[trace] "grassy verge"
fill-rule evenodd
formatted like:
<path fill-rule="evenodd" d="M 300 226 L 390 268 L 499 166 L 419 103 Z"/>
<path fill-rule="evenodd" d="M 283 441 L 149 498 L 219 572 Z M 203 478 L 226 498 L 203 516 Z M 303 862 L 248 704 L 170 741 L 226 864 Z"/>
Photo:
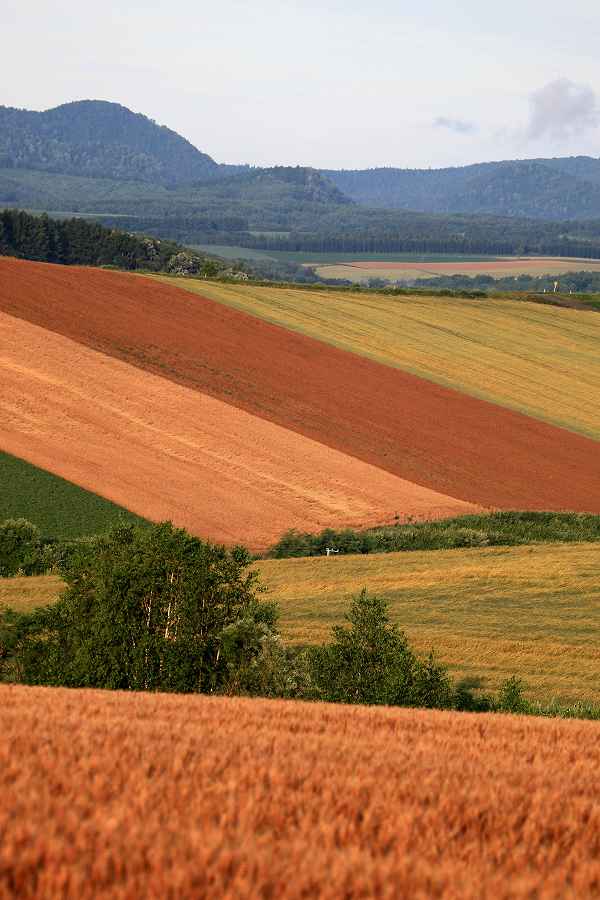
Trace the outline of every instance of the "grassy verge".
<path fill-rule="evenodd" d="M 106 531 L 119 520 L 124 519 L 130 522 L 142 524 L 144 520 L 121 507 L 76 485 L 9 454 L 0 452 L 0 482 L 2 489 L 0 496 L 0 521 L 10 518 L 25 518 L 37 526 L 44 536 L 60 539 L 73 539 Z"/>
<path fill-rule="evenodd" d="M 289 531 L 265 554 L 273 558 L 324 556 L 327 547 L 332 547 L 342 554 L 360 554 L 452 549 L 469 547 L 529 545 L 539 543 L 600 542 L 600 515 L 571 513 L 502 511 L 496 513 L 462 516 L 438 521 L 409 523 L 358 531 L 347 529 L 340 531 L 327 529 L 318 534 Z"/>

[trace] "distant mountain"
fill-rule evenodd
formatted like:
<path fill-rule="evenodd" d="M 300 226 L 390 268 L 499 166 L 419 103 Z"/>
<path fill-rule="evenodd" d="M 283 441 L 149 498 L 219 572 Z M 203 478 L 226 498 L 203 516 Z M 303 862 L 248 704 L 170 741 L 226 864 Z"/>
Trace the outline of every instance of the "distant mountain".
<path fill-rule="evenodd" d="M 171 185 L 215 177 L 219 172 L 219 166 L 214 160 L 173 131 L 118 104 L 95 100 L 84 100 L 65 104 L 43 112 L 37 112 L 0 106 L 0 169 L 25 169 L 72 175 L 149 182 Z"/>
<path fill-rule="evenodd" d="M 0 106 L 0 205 L 59 214 L 84 214 L 132 231 L 192 244 L 213 243 L 286 250 L 369 252 L 525 253 L 540 252 L 567 255 L 600 255 L 600 160 L 587 157 L 498 162 L 435 170 L 383 169 L 344 171 L 278 166 L 270 168 L 221 165 L 170 129 L 114 103 L 86 99 L 40 113 Z"/>
<path fill-rule="evenodd" d="M 365 170 L 321 170 L 323 174 L 333 181 L 342 192 L 357 202 L 372 208 L 409 210 L 430 213 L 488 215 L 560 220 L 592 219 L 600 217 L 600 160 L 589 157 L 564 158 L 494 162 L 454 168 L 419 170 L 384 168 Z"/>

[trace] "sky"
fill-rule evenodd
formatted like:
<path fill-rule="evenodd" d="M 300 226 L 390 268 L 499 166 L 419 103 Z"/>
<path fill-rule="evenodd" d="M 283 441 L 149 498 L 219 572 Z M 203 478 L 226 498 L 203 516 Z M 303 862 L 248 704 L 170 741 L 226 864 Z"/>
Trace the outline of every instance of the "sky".
<path fill-rule="evenodd" d="M 320 168 L 437 167 L 497 159 L 585 154 L 600 157 L 600 18 L 596 0 L 503 0 L 502 4 L 480 0 L 369 0 L 290 1 L 286 0 L 169 0 L 125 0 L 96 3 L 68 0 L 0 0 L 0 104 L 38 110 L 81 98 L 116 101 L 173 129 L 221 163 L 308 165 Z"/>

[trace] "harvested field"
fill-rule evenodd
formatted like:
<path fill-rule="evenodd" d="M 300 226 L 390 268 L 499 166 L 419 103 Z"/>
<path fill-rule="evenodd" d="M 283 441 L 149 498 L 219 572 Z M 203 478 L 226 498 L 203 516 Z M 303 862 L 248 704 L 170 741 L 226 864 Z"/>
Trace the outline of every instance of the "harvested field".
<path fill-rule="evenodd" d="M 169 519 L 201 536 L 225 542 L 243 542 L 255 549 L 265 547 L 291 526 L 315 531 L 327 526 L 391 521 L 396 513 L 426 518 L 447 516 L 469 509 L 468 505 L 411 483 L 225 403 L 146 372 L 16 318 L 0 313 L 0 370 L 4 391 L 0 401 L 3 448 L 153 520 Z"/>
<path fill-rule="evenodd" d="M 600 469 L 596 442 L 336 348 L 154 280 L 92 269 L 70 268 L 5 259 L 0 261 L 0 309 L 223 401 L 403 478 L 449 496 L 487 507 L 549 509 L 600 512 Z"/>
<path fill-rule="evenodd" d="M 580 258 L 522 257 L 510 258 L 480 260 L 422 261 L 364 260 L 358 259 L 345 262 L 338 262 L 333 265 L 321 265 L 317 267 L 318 274 L 326 278 L 343 278 L 353 281 L 362 282 L 373 276 L 392 280 L 409 280 L 439 276 L 466 275 L 489 275 L 496 278 L 524 275 L 553 275 L 560 276 L 573 271 L 600 272 L 600 261 Z"/>
<path fill-rule="evenodd" d="M 341 279 L 353 282 L 357 284 L 366 285 L 371 278 L 378 278 L 393 281 L 410 281 L 433 276 L 422 268 L 416 263 L 395 264 L 390 263 L 380 267 L 372 267 L 371 263 L 357 264 L 343 264 L 318 265 L 315 270 L 322 279 Z"/>
<path fill-rule="evenodd" d="M 440 660 L 449 666 L 454 676 L 483 676 L 487 688 L 494 690 L 513 673 L 526 680 L 528 697 L 547 703 L 554 698 L 565 704 L 582 701 L 600 704 L 600 651 L 597 640 L 597 625 L 600 615 L 600 544 L 550 545 L 521 547 L 471 549 L 325 558 L 269 560 L 255 564 L 271 599 L 279 603 L 281 614 L 280 628 L 286 642 L 317 643 L 330 639 L 332 624 L 342 624 L 351 600 L 363 587 L 388 599 L 392 618 L 406 631 L 413 646 L 425 655 L 433 646 Z M 55 575 L 36 578 L 0 579 L 0 606 L 3 602 L 24 611 L 55 600 L 63 584 Z"/>
<path fill-rule="evenodd" d="M 332 625 L 342 623 L 351 599 L 363 588 L 389 599 L 391 616 L 407 633 L 412 644 L 424 654 L 432 648 L 456 676 L 482 676 L 488 688 L 496 689 L 502 681 L 514 674 L 525 679 L 528 697 L 549 703 L 554 697 L 564 704 L 582 700 L 600 704 L 600 652 L 597 639 L 597 624 L 600 614 L 600 544 L 550 544 L 521 547 L 504 547 L 302 559 L 270 560 L 258 563 L 262 582 L 269 588 L 269 595 L 280 603 L 282 633 L 286 641 L 315 644 L 329 639 Z"/>
<path fill-rule="evenodd" d="M 45 606 L 55 602 L 64 586 L 62 579 L 56 575 L 44 575 L 40 576 L 34 576 L 6 578 L 0 578 L 0 611 L 4 605 L 21 612 L 28 612 L 37 607 Z"/>
<path fill-rule="evenodd" d="M 172 282 L 272 322 L 394 367 L 592 437 L 600 438 L 600 318 L 586 313 L 518 301 L 497 299 L 475 300 L 423 296 L 393 297 L 377 294 L 353 294 L 212 283 L 178 278 Z"/>
<path fill-rule="evenodd" d="M 600 726 L 594 723 L 207 697 L 134 694 L 0 686 L 0 834 L 0 896 L 5 900 L 197 897 L 376 898 L 560 898 L 597 896 L 600 879 L 600 802 L 595 788 L 600 760 Z"/>

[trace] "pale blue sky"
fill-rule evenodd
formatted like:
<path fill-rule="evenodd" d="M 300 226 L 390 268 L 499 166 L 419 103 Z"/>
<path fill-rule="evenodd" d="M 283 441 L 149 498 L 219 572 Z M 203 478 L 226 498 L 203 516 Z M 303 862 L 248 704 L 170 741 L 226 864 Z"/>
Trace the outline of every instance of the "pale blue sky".
<path fill-rule="evenodd" d="M 404 2 L 388 0 L 315 2 L 204 0 L 74 2 L 70 0 L 1 0 L 0 104 L 41 110 L 72 99 L 95 98 L 117 101 L 174 129 L 221 162 L 304 164 L 320 167 L 439 166 L 519 156 L 586 154 L 600 156 L 600 12 L 593 1 L 505 0 L 501 3 L 473 0 Z"/>

